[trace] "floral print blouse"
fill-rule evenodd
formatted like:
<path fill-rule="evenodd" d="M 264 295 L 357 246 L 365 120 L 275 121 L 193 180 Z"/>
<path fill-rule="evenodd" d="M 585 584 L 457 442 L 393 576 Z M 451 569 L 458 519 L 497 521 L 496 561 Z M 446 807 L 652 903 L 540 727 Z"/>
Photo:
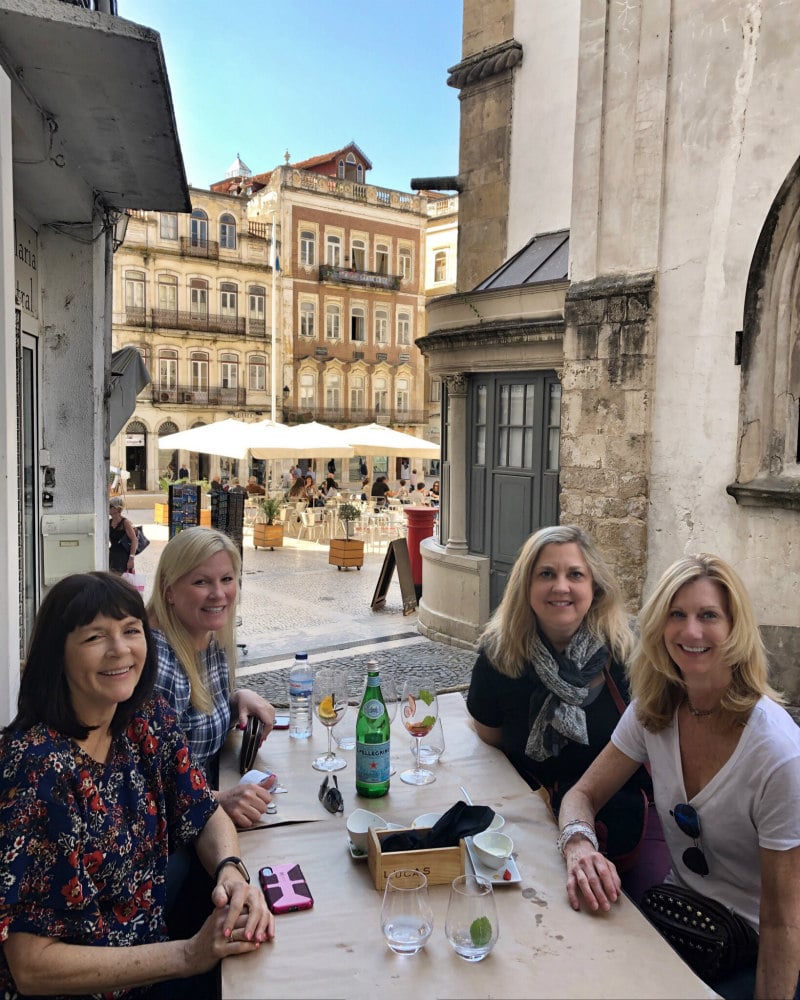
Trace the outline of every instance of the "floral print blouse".
<path fill-rule="evenodd" d="M 196 839 L 217 806 L 168 706 L 158 697 L 143 708 L 114 742 L 107 763 L 98 763 L 70 739 L 40 723 L 25 732 L 7 732 L 0 736 L 0 944 L 10 933 L 23 932 L 76 944 L 106 946 L 129 946 L 166 940 L 164 919 L 167 853 Z M 0 948 L 0 990 L 8 997 L 16 996 L 15 986 Z M 96 995 L 131 997 L 146 995 L 147 990 L 136 989 Z"/>

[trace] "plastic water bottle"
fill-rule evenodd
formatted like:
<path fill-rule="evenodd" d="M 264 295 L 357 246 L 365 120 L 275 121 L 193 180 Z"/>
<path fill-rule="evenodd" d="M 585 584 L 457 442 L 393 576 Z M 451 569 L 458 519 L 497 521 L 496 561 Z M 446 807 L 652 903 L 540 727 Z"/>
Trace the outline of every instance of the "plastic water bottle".
<path fill-rule="evenodd" d="M 308 655 L 304 652 L 298 652 L 295 656 L 295 660 L 289 676 L 290 737 L 297 739 L 309 739 L 312 732 L 312 674 L 308 661 Z"/>
<path fill-rule="evenodd" d="M 358 795 L 368 797 L 380 797 L 388 792 L 390 784 L 390 724 L 381 690 L 377 661 L 369 661 L 367 684 L 356 721 L 356 791 Z"/>

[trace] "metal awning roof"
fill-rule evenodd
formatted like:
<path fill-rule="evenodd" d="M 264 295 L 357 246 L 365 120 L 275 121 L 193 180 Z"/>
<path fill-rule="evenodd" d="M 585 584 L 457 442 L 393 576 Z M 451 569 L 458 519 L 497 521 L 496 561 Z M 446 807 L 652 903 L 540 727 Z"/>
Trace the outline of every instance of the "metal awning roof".
<path fill-rule="evenodd" d="M 0 62 L 16 84 L 12 94 L 15 187 L 35 209 L 40 221 L 69 220 L 91 216 L 92 191 L 114 208 L 190 211 L 191 207 L 164 58 L 158 33 L 122 18 L 51 0 L 0 0 Z"/>
<path fill-rule="evenodd" d="M 568 276 L 569 254 L 569 229 L 552 233 L 536 236 L 520 250 L 503 263 L 498 269 L 476 286 L 475 291 L 494 290 L 566 280 Z"/>

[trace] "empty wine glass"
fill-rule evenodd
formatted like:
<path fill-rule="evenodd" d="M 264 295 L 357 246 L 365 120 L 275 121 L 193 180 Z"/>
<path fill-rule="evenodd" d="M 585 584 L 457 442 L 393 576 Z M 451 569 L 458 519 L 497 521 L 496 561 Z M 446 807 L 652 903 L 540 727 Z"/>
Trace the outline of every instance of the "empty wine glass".
<path fill-rule="evenodd" d="M 422 738 L 429 733 L 435 724 L 438 713 L 438 702 L 433 681 L 423 674 L 407 676 L 403 687 L 402 704 L 402 721 L 407 730 L 415 737 L 416 749 L 414 769 L 402 772 L 399 776 L 403 782 L 418 785 L 429 784 L 436 780 L 432 772 L 420 766 L 419 751 Z"/>
<path fill-rule="evenodd" d="M 391 725 L 397 713 L 399 698 L 397 685 L 394 678 L 390 675 L 385 674 L 381 676 L 381 692 L 383 697 L 388 718 Z"/>
<path fill-rule="evenodd" d="M 327 772 L 339 770 L 346 767 L 346 761 L 336 755 L 332 747 L 332 728 L 343 716 L 347 709 L 348 695 L 347 672 L 340 669 L 321 667 L 315 671 L 313 679 L 313 701 L 316 714 L 319 720 L 327 728 L 328 746 L 327 752 L 315 758 L 312 764 L 314 769 Z"/>
<path fill-rule="evenodd" d="M 433 928 L 433 913 L 428 900 L 426 875 L 414 869 L 400 869 L 390 874 L 387 878 L 381 912 L 381 930 L 390 949 L 399 955 L 414 955 L 423 947 L 430 936 Z"/>
<path fill-rule="evenodd" d="M 473 875 L 461 875 L 452 881 L 445 926 L 446 937 L 458 955 L 471 963 L 480 961 L 490 953 L 498 939 L 499 929 L 492 885 L 487 879 Z"/>

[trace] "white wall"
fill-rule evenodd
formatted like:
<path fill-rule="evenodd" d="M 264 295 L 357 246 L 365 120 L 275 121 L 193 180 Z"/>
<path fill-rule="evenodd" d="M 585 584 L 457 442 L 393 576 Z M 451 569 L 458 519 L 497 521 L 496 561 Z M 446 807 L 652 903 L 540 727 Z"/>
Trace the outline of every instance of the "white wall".
<path fill-rule="evenodd" d="M 580 0 L 516 0 L 514 16 L 514 37 L 523 47 L 523 60 L 514 70 L 513 121 L 511 149 L 508 233 L 508 256 L 512 255 L 535 235 L 569 227 L 572 190 L 572 172 L 577 83 Z"/>

